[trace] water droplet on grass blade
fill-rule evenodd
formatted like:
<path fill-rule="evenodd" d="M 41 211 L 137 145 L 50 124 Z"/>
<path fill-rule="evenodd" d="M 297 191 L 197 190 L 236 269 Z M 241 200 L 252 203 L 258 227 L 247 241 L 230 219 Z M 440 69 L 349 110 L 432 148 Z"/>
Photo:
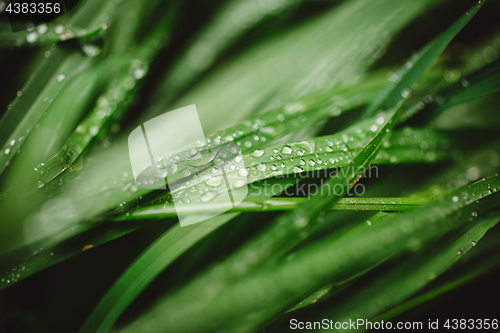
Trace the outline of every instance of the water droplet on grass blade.
<path fill-rule="evenodd" d="M 254 157 L 262 157 L 260 156 L 264 155 L 264 150 L 260 149 L 256 149 L 258 150 L 254 150 L 250 155 Z"/>
<path fill-rule="evenodd" d="M 281 151 L 282 154 L 288 155 L 292 153 L 292 148 L 289 146 L 284 146 Z"/>
<path fill-rule="evenodd" d="M 258 164 L 256 168 L 257 168 L 258 171 L 263 172 L 267 170 L 267 166 L 264 164 Z"/>
<path fill-rule="evenodd" d="M 36 32 L 32 32 L 30 33 L 26 36 L 26 40 L 30 43 L 32 43 L 36 42 L 38 38 L 38 34 Z"/>

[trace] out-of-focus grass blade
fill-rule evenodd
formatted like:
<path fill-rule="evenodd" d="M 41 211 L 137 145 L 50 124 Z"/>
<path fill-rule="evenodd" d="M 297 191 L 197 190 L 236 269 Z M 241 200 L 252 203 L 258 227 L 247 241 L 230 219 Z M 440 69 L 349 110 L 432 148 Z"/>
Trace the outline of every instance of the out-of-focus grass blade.
<path fill-rule="evenodd" d="M 402 264 L 391 270 L 362 290 L 356 290 L 353 296 L 343 299 L 342 305 L 331 310 L 327 314 L 335 321 L 343 321 L 350 318 L 372 318 L 396 305 L 424 287 L 428 283 L 448 269 L 471 249 L 475 246 L 488 230 L 496 225 L 500 219 L 500 212 L 494 211 L 479 218 L 471 228 L 464 231 L 460 238 L 455 239 L 455 235 L 440 240 L 435 244 L 431 244 L 413 255 Z"/>
<path fill-rule="evenodd" d="M 115 224 L 99 227 L 93 230 L 90 230 L 53 246 L 42 250 L 36 250 L 32 255 L 27 257 L 23 262 L 7 271 L 0 274 L 0 291 L 14 285 L 28 277 L 33 275 L 40 271 L 77 255 L 88 250 L 132 232 L 142 227 L 145 223 L 136 222 L 132 224 Z"/>
<path fill-rule="evenodd" d="M 277 15 L 287 9 L 296 6 L 305 0 L 293 0 L 273 3 L 257 0 L 233 0 L 226 3 L 206 28 L 202 29 L 200 33 L 190 45 L 174 66 L 172 71 L 168 73 L 160 88 L 162 96 L 156 96 L 164 100 L 170 100 L 184 88 L 191 83 L 210 67 L 224 51 L 240 38 L 244 33 L 260 23 L 265 18 Z"/>
<path fill-rule="evenodd" d="M 411 91 L 412 85 L 419 79 L 426 69 L 430 66 L 446 47 L 450 42 L 475 15 L 487 0 L 483 0 L 474 5 L 469 11 L 460 18 L 440 36 L 436 39 L 428 44 L 424 49 L 411 59 L 407 63 L 404 67 L 399 70 L 397 74 L 398 79 L 394 80 L 366 110 L 365 115 L 371 115 L 380 108 L 385 109 L 391 108 L 401 100 L 408 97 Z"/>
<path fill-rule="evenodd" d="M 81 67 L 84 63 L 88 62 L 88 58 L 79 53 L 75 53 L 56 45 L 51 48 L 48 54 L 49 56 L 43 60 L 39 68 L 35 71 L 22 89 L 17 93 L 18 97 L 14 101 L 0 121 L 0 141 L 3 144 L 0 156 L 0 173 L 4 170 L 25 140 L 49 106 L 53 99 L 62 89 L 74 74 L 74 69 Z"/>
<path fill-rule="evenodd" d="M 472 281 L 477 278 L 496 269 L 500 266 L 500 257 L 498 256 L 481 267 L 480 267 L 444 285 L 437 287 L 398 306 L 372 319 L 371 322 L 379 322 L 383 320 L 386 321 L 398 315 L 435 298 L 454 289 Z"/>
<path fill-rule="evenodd" d="M 1 174 L 20 147 L 26 138 L 35 127 L 38 121 L 46 111 L 51 102 L 73 76 L 89 65 L 90 59 L 82 53 L 63 46 L 56 44 L 47 51 L 44 59 L 23 87 L 18 93 L 16 98 L 8 108 L 7 112 L 0 120 L 0 143 L 2 147 L 0 157 L 0 174 Z M 104 2 L 92 0 L 84 3 L 72 17 L 68 27 L 74 26 L 85 27 L 87 31 L 94 31 L 100 28 L 102 23 L 100 17 L 105 14 L 112 18 L 112 13 L 119 4 L 115 1 L 108 0 Z M 62 27 L 65 32 L 67 27 Z"/>
<path fill-rule="evenodd" d="M 451 87 L 444 92 L 442 97 L 443 101 L 441 105 L 440 104 L 432 116 L 435 116 L 445 110 L 457 105 L 466 103 L 466 102 L 500 91 L 500 61 L 496 61 L 491 64 L 481 69 L 460 82 Z"/>
<path fill-rule="evenodd" d="M 120 315 L 145 288 L 169 265 L 176 259 L 203 238 L 216 229 L 235 218 L 239 213 L 235 212 L 220 215 L 196 225 L 182 228 L 178 223 L 152 244 L 132 263 L 101 300 L 99 304 L 79 332 L 108 332 Z M 275 194 L 272 187 L 269 192 L 264 191 L 249 194 L 254 198 L 271 196 Z M 283 188 L 293 185 L 296 181 L 283 179 L 279 181 Z"/>
<path fill-rule="evenodd" d="M 356 1 L 344 2 L 325 14 L 301 25 L 278 38 L 261 43 L 251 50 L 218 69 L 216 74 L 207 77 L 173 104 L 155 101 L 151 108 L 145 115 L 149 119 L 170 109 L 196 104 L 200 118 L 205 130 L 209 133 L 237 124 L 257 110 L 270 110 L 288 101 L 302 97 L 319 90 L 348 85 L 356 81 L 369 65 L 381 55 L 385 46 L 394 34 L 416 16 L 437 3 L 433 1 L 406 1 L 403 8 L 400 3 L 384 0 L 375 3 L 368 1 Z M 159 90 L 157 94 L 168 94 L 168 91 Z M 218 114 L 217 120 L 212 116 Z M 268 92 L 273 92 L 271 97 Z"/>

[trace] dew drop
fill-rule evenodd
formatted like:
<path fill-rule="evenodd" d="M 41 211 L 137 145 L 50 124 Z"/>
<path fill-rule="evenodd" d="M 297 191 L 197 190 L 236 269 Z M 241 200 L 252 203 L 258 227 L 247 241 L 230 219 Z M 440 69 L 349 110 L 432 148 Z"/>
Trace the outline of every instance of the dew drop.
<path fill-rule="evenodd" d="M 317 163 L 315 161 L 311 159 L 312 160 L 309 160 L 308 164 L 309 166 L 313 166 Z"/>
<path fill-rule="evenodd" d="M 281 151 L 282 154 L 288 155 L 292 153 L 292 148 L 289 146 L 284 146 Z"/>
<path fill-rule="evenodd" d="M 301 165 L 305 165 L 306 163 L 306 161 L 302 159 L 299 161 L 300 166 Z"/>
<path fill-rule="evenodd" d="M 250 155 L 254 157 L 262 157 L 260 156 L 264 155 L 264 150 L 260 149 L 257 149 L 253 151 Z"/>
<path fill-rule="evenodd" d="M 8 148 L 7 147 L 4 151 L 5 156 L 6 155 L 10 153 L 10 149 Z"/>
<path fill-rule="evenodd" d="M 239 168 L 238 175 L 241 177 L 247 177 L 249 175 L 249 171 L 245 168 L 241 168 L 240 170 Z"/>
<path fill-rule="evenodd" d="M 65 29 L 63 25 L 57 25 L 55 29 L 55 31 L 58 35 L 59 34 L 63 33 Z"/>
<path fill-rule="evenodd" d="M 452 199 L 453 202 L 458 202 L 459 201 L 459 197 L 457 196 L 453 196 Z"/>
<path fill-rule="evenodd" d="M 474 241 L 472 241 L 470 242 L 471 246 L 475 246 L 478 244 Z"/>
<path fill-rule="evenodd" d="M 258 164 L 256 168 L 257 168 L 258 171 L 262 172 L 266 171 L 267 167 L 265 164 Z"/>
<path fill-rule="evenodd" d="M 60 74 L 57 78 L 57 81 L 60 82 L 64 80 L 65 79 L 65 75 L 64 74 Z"/>
<path fill-rule="evenodd" d="M 36 32 L 32 32 L 30 33 L 26 36 L 26 40 L 30 43 L 32 43 L 36 42 L 38 38 L 38 34 Z"/>
<path fill-rule="evenodd" d="M 296 166 L 291 170 L 295 173 L 300 173 L 304 171 L 303 169 L 297 166 Z"/>

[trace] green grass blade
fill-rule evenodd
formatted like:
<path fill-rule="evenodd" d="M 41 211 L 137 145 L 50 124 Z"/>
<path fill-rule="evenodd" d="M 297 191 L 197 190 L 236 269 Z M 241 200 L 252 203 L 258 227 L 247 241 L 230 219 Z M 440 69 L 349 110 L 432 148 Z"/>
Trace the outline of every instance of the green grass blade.
<path fill-rule="evenodd" d="M 379 109 L 387 109 L 392 107 L 401 100 L 407 98 L 411 91 L 413 85 L 442 52 L 451 41 L 476 14 L 486 1 L 480 1 L 461 17 L 439 37 L 433 41 L 429 43 L 426 47 L 410 60 L 406 64 L 397 74 L 398 79 L 391 83 L 370 106 L 366 109 L 365 114 L 370 116 Z"/>
<path fill-rule="evenodd" d="M 328 209 L 332 210 L 377 211 L 404 211 L 413 209 L 432 200 L 428 198 L 342 198 L 335 204 Z M 187 215 L 191 214 L 210 213 L 223 211 L 227 210 L 228 206 L 224 204 L 201 203 L 196 205 L 155 205 L 133 210 L 115 219 L 117 221 L 137 220 L 148 219 L 155 219 L 169 217 L 176 217 L 179 211 Z M 273 198 L 258 201 L 254 200 L 250 201 L 246 200 L 235 207 L 232 211 L 244 212 L 275 211 L 282 211 L 293 210 L 297 208 L 308 200 L 307 198 Z"/>
<path fill-rule="evenodd" d="M 365 288 L 355 291 L 353 295 L 342 302 L 342 306 L 329 311 L 328 315 L 335 321 L 344 321 L 357 315 L 361 318 L 372 318 L 411 296 L 449 268 L 475 246 L 488 230 L 495 226 L 500 221 L 500 213 L 496 211 L 485 215 L 474 222 L 473 226 L 463 232 L 457 240 L 454 235 L 427 247 L 408 258 L 405 262 L 386 273 L 378 279 L 372 282 Z"/>

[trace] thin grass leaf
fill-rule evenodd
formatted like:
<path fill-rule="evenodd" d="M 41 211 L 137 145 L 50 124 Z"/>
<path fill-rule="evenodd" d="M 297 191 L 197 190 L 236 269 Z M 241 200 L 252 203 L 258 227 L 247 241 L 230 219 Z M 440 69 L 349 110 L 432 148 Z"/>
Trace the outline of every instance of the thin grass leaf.
<path fill-rule="evenodd" d="M 380 116 L 357 124 L 345 130 L 334 135 L 314 138 L 266 148 L 258 148 L 243 156 L 245 168 L 238 169 L 231 166 L 233 162 L 229 161 L 225 169 L 230 188 L 238 188 L 245 184 L 250 184 L 256 181 L 293 174 L 300 174 L 306 172 L 318 172 L 324 170 L 325 176 L 327 169 L 346 167 L 361 151 L 369 143 L 372 134 L 379 129 L 385 117 Z M 384 143 L 385 148 L 381 148 L 375 160 L 376 164 L 421 163 L 433 163 L 450 157 L 453 151 L 449 149 L 449 140 L 445 135 L 426 129 L 418 129 L 406 128 L 392 134 L 391 138 Z M 194 203 L 203 202 L 202 196 L 206 193 L 210 193 L 214 197 L 227 191 L 227 187 L 221 183 L 221 176 L 213 173 L 211 168 L 199 173 L 189 180 L 188 184 L 173 191 L 173 196 L 184 191 L 187 201 Z M 340 170 L 335 174 L 336 178 L 346 170 Z M 194 187 L 198 191 L 185 191 Z M 199 190 L 203 190 L 203 194 L 199 194 Z"/>
<path fill-rule="evenodd" d="M 389 109 L 403 99 L 407 98 L 410 94 L 413 85 L 442 52 L 451 41 L 474 16 L 478 11 L 487 1 L 480 1 L 476 4 L 465 14 L 460 18 L 440 36 L 430 43 L 421 51 L 406 63 L 407 64 L 396 73 L 396 78 L 365 111 L 365 115 L 370 116 L 379 109 Z"/>
<path fill-rule="evenodd" d="M 191 204 L 179 205 L 155 205 L 133 210 L 115 219 L 117 221 L 121 221 L 143 219 L 155 219 L 169 217 L 176 217 L 179 212 L 184 215 L 220 212 L 227 211 L 229 207 L 226 203 L 201 203 L 195 205 Z M 414 209 L 420 205 L 430 202 L 433 199 L 427 198 L 342 198 L 335 204 L 328 209 L 333 210 L 374 211 L 402 211 Z M 307 198 L 274 198 L 262 200 L 246 200 L 241 203 L 232 209 L 232 211 L 246 212 L 273 211 L 282 211 L 293 210 L 297 208 L 308 200 Z"/>

